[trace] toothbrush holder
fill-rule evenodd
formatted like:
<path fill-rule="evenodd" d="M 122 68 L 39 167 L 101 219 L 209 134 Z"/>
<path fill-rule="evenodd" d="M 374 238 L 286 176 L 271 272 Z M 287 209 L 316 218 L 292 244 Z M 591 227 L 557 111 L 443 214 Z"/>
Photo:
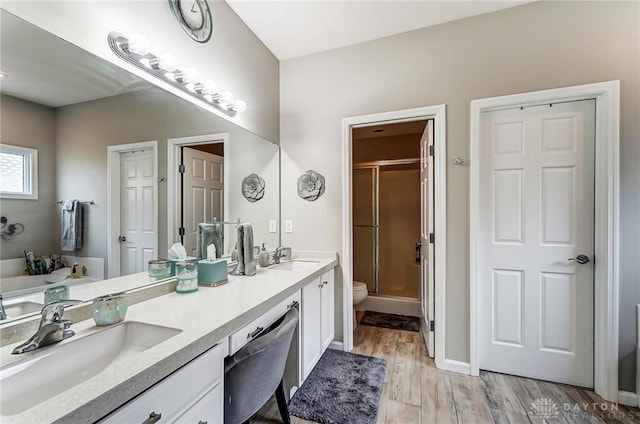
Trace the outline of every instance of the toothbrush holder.
<path fill-rule="evenodd" d="M 114 324 L 122 321 L 126 315 L 128 304 L 125 292 L 121 292 L 97 297 L 93 299 L 93 317 L 96 325 L 101 326 Z"/>

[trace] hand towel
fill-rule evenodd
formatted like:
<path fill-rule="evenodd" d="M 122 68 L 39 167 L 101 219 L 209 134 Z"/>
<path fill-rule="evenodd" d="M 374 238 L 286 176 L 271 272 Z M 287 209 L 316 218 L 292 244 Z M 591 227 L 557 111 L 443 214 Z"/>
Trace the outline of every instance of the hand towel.
<path fill-rule="evenodd" d="M 252 276 L 256 274 L 256 264 L 254 252 L 253 232 L 251 224 L 240 224 L 239 228 L 243 226 L 243 250 L 242 254 L 244 257 L 244 273 L 248 276 Z M 240 257 L 240 251 L 239 254 Z"/>
<path fill-rule="evenodd" d="M 82 205 L 77 199 L 64 201 L 61 216 L 61 250 L 66 251 L 76 251 L 82 248 L 83 244 L 83 210 Z"/>
<path fill-rule="evenodd" d="M 206 258 L 207 246 L 211 244 L 215 245 L 217 258 L 221 257 L 223 251 L 222 242 L 222 224 L 217 222 L 212 223 L 199 223 L 196 238 L 196 258 L 201 259 Z"/>

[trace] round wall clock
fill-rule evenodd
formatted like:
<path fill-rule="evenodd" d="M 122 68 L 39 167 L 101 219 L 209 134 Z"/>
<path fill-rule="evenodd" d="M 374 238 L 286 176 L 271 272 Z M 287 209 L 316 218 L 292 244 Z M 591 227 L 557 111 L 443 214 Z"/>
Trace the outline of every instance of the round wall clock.
<path fill-rule="evenodd" d="M 213 19 L 208 4 L 206 0 L 169 0 L 169 4 L 175 17 L 185 32 L 193 39 L 198 42 L 203 43 L 208 42 L 213 33 Z"/>

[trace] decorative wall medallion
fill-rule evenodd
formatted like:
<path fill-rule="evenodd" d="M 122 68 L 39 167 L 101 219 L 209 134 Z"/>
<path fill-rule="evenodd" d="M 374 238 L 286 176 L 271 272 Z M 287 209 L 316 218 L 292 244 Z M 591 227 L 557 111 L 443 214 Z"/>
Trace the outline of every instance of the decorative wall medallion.
<path fill-rule="evenodd" d="M 325 191 L 325 178 L 320 174 L 312 170 L 308 170 L 297 179 L 297 187 L 298 195 L 303 199 L 310 201 L 316 201 Z"/>
<path fill-rule="evenodd" d="M 0 219 L 0 237 L 4 240 L 13 240 L 17 235 L 21 234 L 24 230 L 24 225 L 20 223 L 8 224 L 8 219 L 3 216 Z"/>
<path fill-rule="evenodd" d="M 253 173 L 246 177 L 242 181 L 242 194 L 248 201 L 252 203 L 257 201 L 263 198 L 265 189 L 265 180 L 254 173 Z"/>

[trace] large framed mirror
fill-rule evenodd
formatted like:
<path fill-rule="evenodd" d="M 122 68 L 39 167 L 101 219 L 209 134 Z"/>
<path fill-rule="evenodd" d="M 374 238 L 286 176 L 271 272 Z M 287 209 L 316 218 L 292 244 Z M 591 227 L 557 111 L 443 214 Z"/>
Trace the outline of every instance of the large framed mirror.
<path fill-rule="evenodd" d="M 211 208 L 217 209 L 223 222 L 252 222 L 255 242 L 274 249 L 279 243 L 280 154 L 277 145 L 157 87 L 120 68 L 1 9 L 0 69 L 6 76 L 0 79 L 0 144 L 37 150 L 37 198 L 27 199 L 0 197 L 0 213 L 9 226 L 18 222 L 24 229 L 21 233 L 0 239 L 0 291 L 5 299 L 51 286 L 40 277 L 40 286 L 31 289 L 19 279 L 26 268 L 25 251 L 43 256 L 60 255 L 64 262 L 86 268 L 83 285 L 98 280 L 145 270 L 148 259 L 166 258 L 172 243 L 183 241 L 177 225 L 188 221 L 192 231 L 199 222 L 212 219 Z M 182 177 L 174 164 L 179 156 L 205 165 L 222 179 L 216 182 L 214 196 L 201 194 L 212 188 L 199 189 L 197 181 L 177 186 Z M 75 198 L 83 212 L 82 246 L 69 252 L 61 249 L 66 227 L 62 220 L 63 208 L 66 212 Z M 242 195 L 242 179 L 255 173 L 265 181 L 264 197 L 252 203 Z M 228 225 L 225 232 L 224 254 L 228 255 L 234 244 L 235 227 Z M 138 223 L 137 233 L 129 228 L 132 222 Z"/>

